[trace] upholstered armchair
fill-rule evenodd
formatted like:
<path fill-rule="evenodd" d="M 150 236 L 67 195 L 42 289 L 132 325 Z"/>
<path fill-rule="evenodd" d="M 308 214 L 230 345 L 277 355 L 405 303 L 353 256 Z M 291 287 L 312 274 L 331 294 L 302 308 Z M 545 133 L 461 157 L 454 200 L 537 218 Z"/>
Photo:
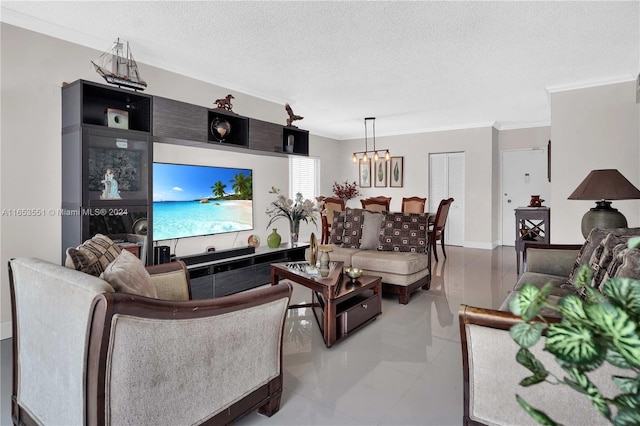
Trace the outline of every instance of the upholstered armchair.
<path fill-rule="evenodd" d="M 8 262 L 12 303 L 14 367 L 13 375 L 12 414 L 14 424 L 76 425 L 102 425 L 133 424 L 137 425 L 226 424 L 255 409 L 268 416 L 278 411 L 282 389 L 282 334 L 292 287 L 286 284 L 254 290 L 215 299 L 190 301 L 188 276 L 183 262 L 177 262 L 148 268 L 158 299 L 115 291 L 110 283 L 99 277 L 34 258 L 17 258 Z"/>

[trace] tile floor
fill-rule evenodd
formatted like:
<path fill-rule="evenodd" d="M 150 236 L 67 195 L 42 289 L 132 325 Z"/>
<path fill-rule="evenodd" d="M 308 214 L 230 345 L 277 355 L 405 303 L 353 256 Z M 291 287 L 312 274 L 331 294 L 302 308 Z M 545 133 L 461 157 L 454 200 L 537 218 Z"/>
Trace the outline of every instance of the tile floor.
<path fill-rule="evenodd" d="M 460 303 L 489 308 L 498 308 L 516 281 L 514 247 L 499 247 L 493 250 L 471 249 L 447 246 L 448 259 L 434 264 L 431 290 L 417 292 L 408 305 L 399 305 L 396 298 L 384 297 L 381 316 L 352 336 L 328 349 L 324 345 L 313 315 L 308 309 L 290 310 L 285 328 L 284 353 L 284 390 L 280 411 L 271 418 L 261 416 L 254 412 L 240 420 L 239 425 L 459 425 L 462 421 L 462 364 L 457 314 Z M 10 425 L 11 365 L 11 338 L 0 342 L 1 367 L 0 425 Z M 294 304 L 310 299 L 309 290 L 297 286 L 294 291 Z"/>

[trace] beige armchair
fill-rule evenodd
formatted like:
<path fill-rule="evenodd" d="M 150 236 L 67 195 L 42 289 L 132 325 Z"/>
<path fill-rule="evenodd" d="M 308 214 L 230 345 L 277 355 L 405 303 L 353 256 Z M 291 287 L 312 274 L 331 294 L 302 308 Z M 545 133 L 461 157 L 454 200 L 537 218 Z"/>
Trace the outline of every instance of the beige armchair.
<path fill-rule="evenodd" d="M 17 258 L 8 262 L 12 303 L 14 361 L 12 415 L 15 424 L 135 425 L 226 424 L 255 409 L 268 416 L 278 411 L 282 389 L 282 339 L 284 322 L 291 293 L 290 285 L 281 285 L 214 299 L 189 301 L 189 283 L 184 264 L 177 262 L 149 268 L 158 296 L 177 300 L 160 300 L 124 293 L 116 293 L 111 285 L 100 278 L 34 258 Z"/>

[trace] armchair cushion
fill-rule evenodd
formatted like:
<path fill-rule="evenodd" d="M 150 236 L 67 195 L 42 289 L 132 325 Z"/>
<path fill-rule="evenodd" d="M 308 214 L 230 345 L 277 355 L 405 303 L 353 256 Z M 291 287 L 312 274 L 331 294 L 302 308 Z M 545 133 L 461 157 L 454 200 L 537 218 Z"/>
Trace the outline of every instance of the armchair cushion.
<path fill-rule="evenodd" d="M 122 250 L 118 257 L 106 267 L 100 277 L 106 281 L 118 292 L 134 294 L 153 298 L 157 298 L 156 288 L 152 285 L 150 276 L 141 261 L 133 254 L 126 250 Z"/>
<path fill-rule="evenodd" d="M 378 249 L 382 251 L 392 251 L 405 252 L 424 253 L 427 248 L 428 239 L 427 235 L 428 227 L 427 214 L 403 213 L 386 213 L 384 223 L 380 233 Z"/>
<path fill-rule="evenodd" d="M 97 234 L 76 248 L 67 248 L 67 259 L 64 266 L 84 272 L 97 277 L 104 271 L 107 266 L 117 258 L 122 250 L 108 237 L 101 234 Z"/>

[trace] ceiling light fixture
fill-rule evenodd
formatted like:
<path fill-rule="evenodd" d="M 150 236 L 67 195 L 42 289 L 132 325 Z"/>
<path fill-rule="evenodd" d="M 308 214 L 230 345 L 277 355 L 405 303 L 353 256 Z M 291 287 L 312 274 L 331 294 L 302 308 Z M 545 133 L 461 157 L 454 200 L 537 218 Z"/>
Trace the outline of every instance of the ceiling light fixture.
<path fill-rule="evenodd" d="M 375 117 L 364 117 L 365 131 L 365 151 L 354 152 L 352 158 L 354 164 L 358 163 L 359 161 L 363 162 L 367 162 L 369 159 L 367 153 L 372 153 L 373 155 L 374 161 L 378 161 L 380 159 L 380 155 L 375 145 Z M 369 122 L 371 122 L 372 131 L 373 139 L 373 151 L 368 151 L 368 132 Z M 384 158 L 387 162 L 391 158 L 390 153 L 388 149 L 386 149 L 384 154 Z M 358 159 L 358 154 L 362 154 L 362 158 Z"/>

